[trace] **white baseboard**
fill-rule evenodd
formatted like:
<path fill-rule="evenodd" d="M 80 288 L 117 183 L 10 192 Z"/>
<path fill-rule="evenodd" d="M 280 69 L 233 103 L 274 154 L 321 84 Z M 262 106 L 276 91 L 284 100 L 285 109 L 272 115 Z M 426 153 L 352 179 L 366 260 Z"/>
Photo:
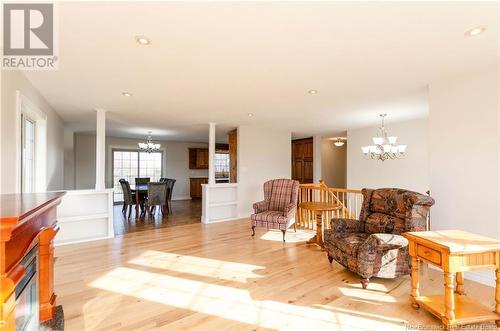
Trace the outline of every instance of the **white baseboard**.
<path fill-rule="evenodd" d="M 495 272 L 491 270 L 484 270 L 482 271 L 476 271 L 464 272 L 463 274 L 465 279 L 471 280 L 482 284 L 487 286 L 494 287 L 496 286 L 496 283 Z M 430 264 L 429 263 L 429 267 L 434 270 L 441 271 L 443 270 L 441 269 Z"/>
<path fill-rule="evenodd" d="M 110 236 L 98 237 L 92 238 L 88 238 L 79 240 L 62 242 L 54 243 L 55 248 L 56 247 L 59 246 L 63 246 L 67 245 L 84 243 L 101 240 L 112 239 L 114 238 L 114 235 Z"/>
<path fill-rule="evenodd" d="M 185 195 L 181 195 L 179 196 L 172 196 L 172 201 L 187 200 L 192 200 L 191 196 Z"/>
<path fill-rule="evenodd" d="M 204 224 L 209 224 L 225 222 L 231 221 L 235 221 L 245 219 L 243 218 L 235 217 L 229 218 L 225 218 L 217 220 L 212 220 L 208 222 L 205 222 L 205 219 L 202 215 L 201 217 L 201 222 Z"/>
<path fill-rule="evenodd" d="M 488 270 L 484 270 L 486 271 L 481 271 L 465 272 L 463 276 L 467 279 L 472 280 L 477 282 L 491 287 L 495 287 L 496 285 L 496 279 L 494 273 L 494 271 Z"/>

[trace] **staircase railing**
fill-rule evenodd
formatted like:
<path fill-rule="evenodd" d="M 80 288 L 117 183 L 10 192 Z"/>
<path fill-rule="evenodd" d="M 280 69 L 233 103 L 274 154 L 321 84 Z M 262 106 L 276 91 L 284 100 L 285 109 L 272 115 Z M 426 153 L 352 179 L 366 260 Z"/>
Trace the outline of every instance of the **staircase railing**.
<path fill-rule="evenodd" d="M 301 184 L 299 187 L 299 192 L 298 203 L 315 201 L 335 204 L 339 204 L 341 208 L 334 211 L 328 211 L 323 213 L 323 228 L 330 229 L 330 218 L 341 218 L 358 219 L 363 199 L 363 197 L 360 190 L 351 189 L 333 188 L 328 187 L 322 180 L 317 184 Z M 301 228 L 315 230 L 316 226 L 315 214 L 312 211 L 303 209 L 299 207 L 297 212 L 296 223 Z"/>

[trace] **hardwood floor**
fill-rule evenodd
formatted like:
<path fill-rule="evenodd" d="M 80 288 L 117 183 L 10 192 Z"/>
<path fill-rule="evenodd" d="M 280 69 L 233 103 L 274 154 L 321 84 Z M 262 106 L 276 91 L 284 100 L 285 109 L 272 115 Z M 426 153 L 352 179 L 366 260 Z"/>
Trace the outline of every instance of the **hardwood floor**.
<path fill-rule="evenodd" d="M 324 253 L 313 247 L 307 247 L 303 242 L 313 234 L 305 231 L 287 232 L 287 243 L 282 244 L 280 232 L 257 228 L 256 236 L 252 239 L 249 221 L 244 220 L 209 225 L 195 224 L 166 227 L 126 234 L 110 240 L 56 247 L 55 284 L 58 304 L 63 304 L 67 330 L 324 330 L 408 330 L 407 325 L 440 327 L 440 322 L 424 310 L 414 310 L 409 303 L 410 284 L 408 276 L 393 280 L 373 279 L 367 290 L 360 289 L 359 278 L 334 262 L 331 266 Z M 442 292 L 443 277 L 441 273 L 425 269 L 421 279 L 421 294 Z M 492 307 L 495 289 L 465 280 L 465 287 L 470 296 Z"/>
<path fill-rule="evenodd" d="M 127 217 L 124 216 L 122 212 L 122 205 L 114 205 L 114 227 L 116 235 L 122 235 L 128 233 L 178 225 L 183 225 L 197 223 L 201 223 L 201 199 L 196 199 L 194 200 L 184 200 L 172 201 L 172 213 L 168 214 L 162 215 L 158 209 L 152 217 L 145 215 L 136 220 L 135 215 L 135 209 L 134 207 L 130 217 L 127 211 Z"/>

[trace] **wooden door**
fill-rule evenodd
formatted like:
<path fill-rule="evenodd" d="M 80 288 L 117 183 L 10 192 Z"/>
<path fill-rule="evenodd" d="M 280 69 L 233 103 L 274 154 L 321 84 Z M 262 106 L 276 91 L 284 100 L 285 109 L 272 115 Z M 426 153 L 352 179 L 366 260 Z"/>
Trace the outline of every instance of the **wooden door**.
<path fill-rule="evenodd" d="M 307 139 L 292 140 L 292 179 L 298 180 L 301 183 L 313 183 L 313 138 L 305 138 Z"/>

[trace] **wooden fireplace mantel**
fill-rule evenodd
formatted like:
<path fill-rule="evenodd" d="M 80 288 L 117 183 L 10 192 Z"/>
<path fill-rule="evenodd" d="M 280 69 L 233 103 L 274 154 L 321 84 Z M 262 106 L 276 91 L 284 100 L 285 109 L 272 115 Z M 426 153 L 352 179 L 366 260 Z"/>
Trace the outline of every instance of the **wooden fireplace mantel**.
<path fill-rule="evenodd" d="M 0 331 L 7 330 L 15 330 L 15 288 L 18 282 L 23 278 L 25 271 L 20 263 L 22 259 L 34 246 L 38 244 L 38 266 L 40 318 L 42 322 L 52 319 L 56 302 L 56 296 L 53 289 L 53 239 L 59 229 L 57 225 L 57 206 L 65 192 L 52 192 L 48 193 L 12 194 L 0 195 Z"/>

